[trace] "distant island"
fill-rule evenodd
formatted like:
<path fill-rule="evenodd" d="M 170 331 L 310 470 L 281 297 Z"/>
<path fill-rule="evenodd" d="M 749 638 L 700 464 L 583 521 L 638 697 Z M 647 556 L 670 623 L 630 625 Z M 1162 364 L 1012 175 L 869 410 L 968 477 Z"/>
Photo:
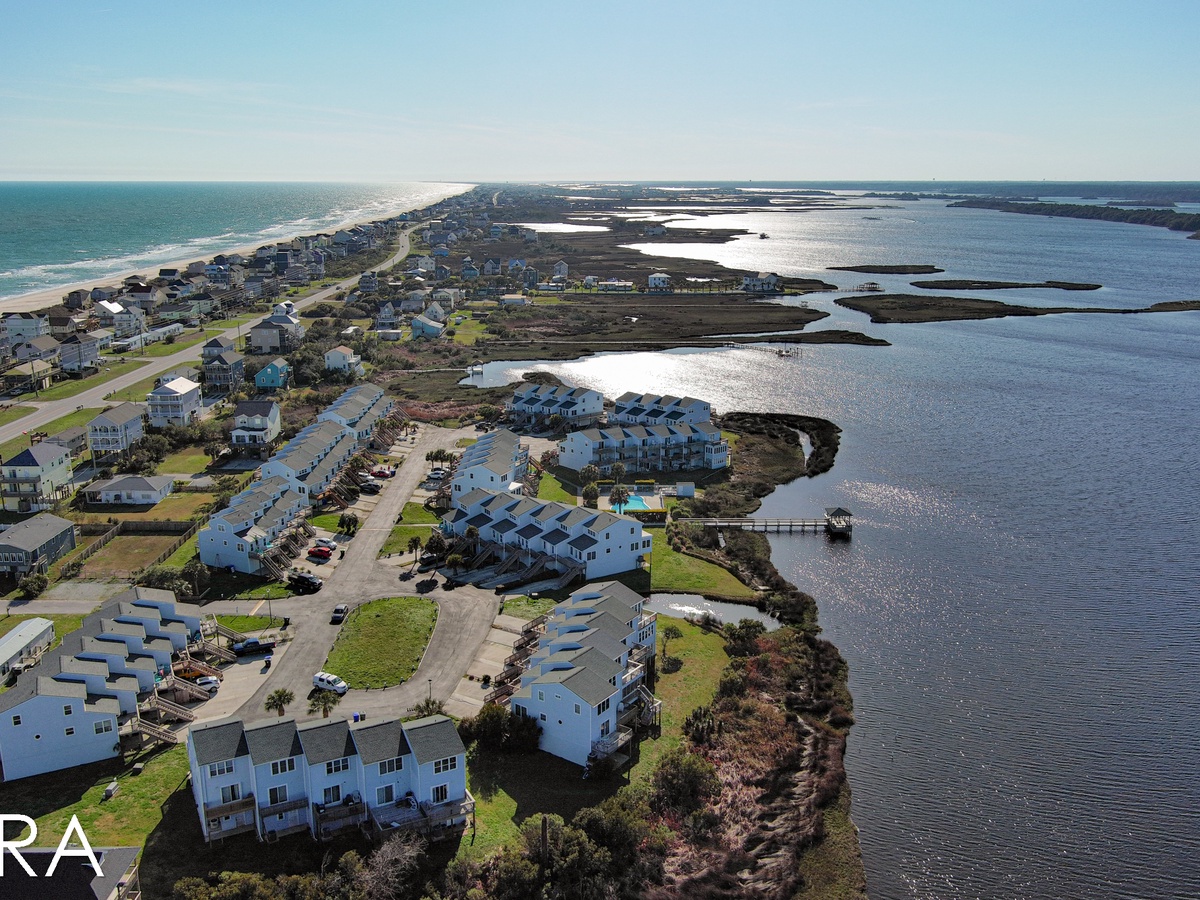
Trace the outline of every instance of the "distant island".
<path fill-rule="evenodd" d="M 1031 203 L 991 199 L 961 200 L 948 204 L 948 208 L 966 208 L 987 209 L 1031 215 L 1112 221 L 1165 227 L 1171 230 L 1192 232 L 1190 239 L 1200 239 L 1200 214 L 1186 214 L 1158 208 L 1131 208 L 1108 206 L 1035 202 Z"/>
<path fill-rule="evenodd" d="M 1200 301 L 1178 301 L 1159 303 L 1143 309 L 1123 309 L 1096 307 L 1026 307 L 987 299 L 922 295 L 879 294 L 868 296 L 858 296 L 835 299 L 837 305 L 868 314 L 873 324 L 905 324 L 984 319 L 1018 316 L 1039 316 L 1068 313 L 1092 313 L 1125 314 L 1200 310 Z"/>
<path fill-rule="evenodd" d="M 864 274 L 895 274 L 918 275 L 936 274 L 944 272 L 944 269 L 932 265 L 922 264 L 914 264 L 912 265 L 868 265 L 846 266 L 830 266 L 826 269 L 840 271 L 847 271 Z"/>
<path fill-rule="evenodd" d="M 1049 280 L 1037 283 L 991 281 L 985 280 L 945 279 L 943 280 L 927 280 L 911 282 L 912 286 L 923 289 L 954 290 L 991 290 L 1037 288 L 1050 288 L 1071 291 L 1088 291 L 1101 289 L 1101 284 L 1065 282 Z"/>

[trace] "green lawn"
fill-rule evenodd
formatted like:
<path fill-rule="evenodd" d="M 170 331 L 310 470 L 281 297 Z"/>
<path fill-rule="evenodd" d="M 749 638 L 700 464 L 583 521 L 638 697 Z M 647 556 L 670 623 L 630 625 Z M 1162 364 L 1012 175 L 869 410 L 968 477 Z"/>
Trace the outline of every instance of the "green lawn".
<path fill-rule="evenodd" d="M 261 578 L 236 572 L 232 573 L 210 568 L 210 579 L 207 591 L 207 597 L 213 599 L 255 600 L 274 599 L 292 595 L 286 585 Z M 178 556 L 178 551 L 165 563 L 169 564 Z"/>
<path fill-rule="evenodd" d="M 398 597 L 374 601 L 355 609 L 342 627 L 326 663 L 326 670 L 340 676 L 353 688 L 381 688 L 402 683 L 416 671 L 433 630 L 437 615 L 437 607 L 431 601 L 414 597 Z"/>
<path fill-rule="evenodd" d="M 39 428 L 47 434 L 53 436 L 69 428 L 77 426 L 84 426 L 102 410 L 98 408 L 88 408 L 82 410 L 78 410 L 54 420 Z M 6 460 L 30 445 L 29 436 L 22 435 L 0 445 L 0 457 Z"/>
<path fill-rule="evenodd" d="M 572 491 L 567 489 L 561 480 L 548 472 L 544 472 L 539 483 L 538 494 L 539 499 L 575 504 L 577 499 Z"/>
<path fill-rule="evenodd" d="M 131 355 L 139 357 L 159 358 L 172 355 L 184 349 L 191 347 L 220 333 L 222 329 L 207 329 L 202 332 L 188 331 L 177 337 L 173 344 L 165 341 L 160 341 L 144 348 L 140 351 L 134 351 Z"/>
<path fill-rule="evenodd" d="M 602 782 L 581 779 L 579 767 L 543 752 L 533 757 L 521 755 L 468 756 L 468 784 L 476 800 L 477 833 L 473 842 L 467 837 L 459 848 L 459 855 L 480 856 L 519 839 L 519 825 L 529 816 L 542 813 L 557 813 L 569 821 L 580 808 L 596 804 L 616 791 L 623 783 L 646 783 L 661 756 L 682 741 L 682 722 L 694 708 L 710 703 L 728 659 L 722 638 L 676 618 L 658 617 L 660 631 L 667 623 L 676 625 L 684 635 L 670 644 L 670 655 L 679 659 L 683 666 L 674 673 L 660 675 L 654 694 L 663 701 L 662 729 L 659 738 L 642 740 L 636 761 L 628 773 Z"/>
<path fill-rule="evenodd" d="M 4 425 L 17 420 L 34 411 L 35 407 L 17 405 L 19 406 L 7 406 L 0 410 L 0 425 Z"/>
<path fill-rule="evenodd" d="M 453 324 L 449 325 L 456 330 L 452 339 L 454 343 L 465 345 L 473 345 L 486 337 L 486 322 L 478 320 L 472 317 L 468 317 L 460 324 Z M 456 316 L 451 316 L 452 323 Z"/>
<path fill-rule="evenodd" d="M 172 793 L 184 786 L 189 770 L 186 748 L 178 746 L 163 752 L 151 753 L 127 760 L 125 765 L 116 760 L 71 768 L 0 785 L 0 805 L 34 818 L 38 831 L 35 845 L 56 847 L 73 815 L 77 815 L 90 843 L 96 847 L 119 846 L 141 846 L 162 819 L 162 805 Z M 115 778 L 120 786 L 112 800 L 103 800 L 104 788 Z M 145 761 L 146 765 L 140 776 L 131 774 L 134 761 Z"/>
<path fill-rule="evenodd" d="M 652 536 L 651 588 L 657 590 L 745 599 L 753 598 L 756 594 L 728 571 L 710 562 L 692 557 L 672 550 L 666 536 L 664 528 L 649 529 Z"/>
<path fill-rule="evenodd" d="M 559 601 L 548 596 L 540 596 L 536 599 L 523 595 L 506 598 L 503 605 L 503 614 L 517 617 L 526 620 L 532 619 L 547 612 Z"/>
<path fill-rule="evenodd" d="M 190 539 L 178 548 L 162 565 L 168 567 L 182 569 L 198 552 L 198 535 L 193 535 Z"/>
<path fill-rule="evenodd" d="M 395 554 L 408 554 L 408 543 L 411 538 L 416 537 L 421 540 L 422 544 L 429 538 L 433 527 L 428 525 L 395 525 L 380 551 L 379 556 L 383 557 Z"/>
<path fill-rule="evenodd" d="M 53 622 L 55 627 L 56 645 L 62 636 L 80 627 L 84 615 L 28 613 L 30 614 L 6 614 L 0 617 L 0 637 L 6 635 L 22 622 L 32 618 L 39 617 L 47 619 Z"/>
<path fill-rule="evenodd" d="M 235 631 L 246 634 L 250 634 L 263 631 L 267 629 L 281 627 L 284 618 L 280 616 L 252 615 L 218 615 L 216 618 L 219 623 Z"/>
<path fill-rule="evenodd" d="M 209 456 L 199 447 L 185 447 L 168 455 L 158 466 L 158 472 L 165 474 L 194 474 L 204 472 L 208 467 L 211 461 Z"/>
<path fill-rule="evenodd" d="M 50 401 L 68 398 L 99 385 L 111 379 L 136 370 L 146 364 L 146 362 L 117 358 L 103 361 L 103 367 L 99 372 L 83 378 L 75 379 L 68 378 L 55 384 L 47 390 L 39 391 L 36 397 L 32 392 L 22 395 L 21 399 L 26 400 Z"/>
<path fill-rule="evenodd" d="M 129 387 L 114 392 L 108 396 L 108 400 L 119 401 L 146 402 L 147 394 L 155 388 L 158 375 L 156 374 L 140 381 Z"/>
<path fill-rule="evenodd" d="M 81 509 L 72 509 L 64 516 L 78 522 L 104 522 L 111 516 L 120 520 L 141 521 L 167 520 L 172 521 L 187 521 L 208 511 L 215 498 L 213 492 L 174 492 L 154 506 L 100 506 L 86 505 Z"/>
<path fill-rule="evenodd" d="M 428 510 L 422 504 L 411 502 L 407 502 L 404 507 L 401 514 L 401 521 L 407 525 L 428 524 L 433 525 L 440 524 L 441 520 L 439 516 Z"/>
<path fill-rule="evenodd" d="M 310 523 L 315 527 L 324 529 L 335 533 L 339 532 L 339 521 L 343 513 L 336 512 L 321 514 L 310 518 Z"/>

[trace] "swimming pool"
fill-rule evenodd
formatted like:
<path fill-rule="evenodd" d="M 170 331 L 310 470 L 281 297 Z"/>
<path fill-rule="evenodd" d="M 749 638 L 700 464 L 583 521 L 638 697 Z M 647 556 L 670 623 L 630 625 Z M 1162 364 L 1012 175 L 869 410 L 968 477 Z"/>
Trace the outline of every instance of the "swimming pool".
<path fill-rule="evenodd" d="M 623 507 L 619 507 L 617 511 L 622 512 L 630 510 L 646 510 L 651 509 L 641 497 L 634 495 L 629 497 Z"/>

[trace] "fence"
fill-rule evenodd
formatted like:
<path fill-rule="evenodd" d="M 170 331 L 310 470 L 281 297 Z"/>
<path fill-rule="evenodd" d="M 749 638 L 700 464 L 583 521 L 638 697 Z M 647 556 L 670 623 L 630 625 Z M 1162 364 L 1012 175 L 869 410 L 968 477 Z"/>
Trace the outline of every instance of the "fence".
<path fill-rule="evenodd" d="M 145 567 L 148 568 L 159 565 L 171 556 L 193 536 L 198 532 L 204 523 L 200 522 L 193 522 L 191 523 L 168 523 L 173 525 L 178 524 L 186 524 L 190 526 L 185 531 L 180 534 L 179 538 L 175 541 L 157 558 Z M 153 524 L 151 523 L 124 523 L 127 524 Z"/>
<path fill-rule="evenodd" d="M 120 534 L 121 528 L 120 524 L 116 525 L 90 526 L 93 529 L 100 527 L 108 530 L 101 532 L 87 530 L 89 526 L 79 526 L 80 534 L 89 534 L 102 533 L 102 537 L 83 550 L 73 561 L 81 564 L 100 550 Z"/>

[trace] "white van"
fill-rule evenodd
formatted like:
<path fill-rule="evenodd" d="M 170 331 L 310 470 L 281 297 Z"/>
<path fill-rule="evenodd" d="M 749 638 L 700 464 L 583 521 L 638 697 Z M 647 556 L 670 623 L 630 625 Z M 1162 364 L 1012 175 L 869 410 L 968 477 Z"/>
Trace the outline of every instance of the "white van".
<path fill-rule="evenodd" d="M 339 676 L 324 672 L 318 672 L 313 677 L 313 686 L 318 689 L 332 691 L 340 695 L 344 695 L 348 690 L 348 685 Z"/>

